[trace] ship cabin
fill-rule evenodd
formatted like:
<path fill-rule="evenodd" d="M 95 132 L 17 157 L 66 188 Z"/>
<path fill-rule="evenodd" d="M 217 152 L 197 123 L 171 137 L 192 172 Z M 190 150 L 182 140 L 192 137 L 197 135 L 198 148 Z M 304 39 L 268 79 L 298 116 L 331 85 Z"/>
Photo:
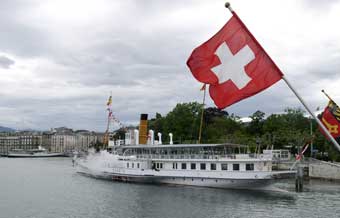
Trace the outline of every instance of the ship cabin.
<path fill-rule="evenodd" d="M 153 169 L 157 171 L 164 170 L 192 170 L 215 171 L 272 171 L 272 156 L 270 153 L 262 154 L 250 154 L 248 147 L 249 146 L 229 143 L 223 144 L 196 144 L 152 145 L 131 145 L 121 146 L 117 151 L 120 157 L 120 160 L 126 162 L 126 168 Z"/>

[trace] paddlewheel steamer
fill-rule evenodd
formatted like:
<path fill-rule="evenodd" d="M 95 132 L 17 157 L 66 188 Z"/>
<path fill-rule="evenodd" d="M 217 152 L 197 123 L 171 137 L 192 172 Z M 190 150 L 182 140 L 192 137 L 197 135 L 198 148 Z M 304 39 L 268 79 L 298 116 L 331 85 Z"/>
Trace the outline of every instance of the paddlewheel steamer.
<path fill-rule="evenodd" d="M 78 172 L 91 176 L 105 179 L 132 182 L 184 185 L 200 186 L 222 188 L 247 189 L 267 189 L 271 184 L 284 179 L 290 178 L 295 175 L 296 171 L 272 171 L 272 161 L 273 157 L 270 150 L 266 150 L 262 153 L 252 154 L 247 152 L 247 146 L 229 143 L 217 144 L 173 144 L 172 139 L 172 133 L 169 134 L 170 138 L 169 144 L 162 144 L 161 133 L 158 133 L 158 140 L 154 140 L 154 132 L 150 129 L 147 135 L 147 115 L 142 114 L 140 126 L 139 130 L 127 131 L 124 145 L 110 141 L 109 145 L 112 147 L 112 153 L 104 152 L 98 155 L 90 156 L 86 159 L 78 161 Z"/>

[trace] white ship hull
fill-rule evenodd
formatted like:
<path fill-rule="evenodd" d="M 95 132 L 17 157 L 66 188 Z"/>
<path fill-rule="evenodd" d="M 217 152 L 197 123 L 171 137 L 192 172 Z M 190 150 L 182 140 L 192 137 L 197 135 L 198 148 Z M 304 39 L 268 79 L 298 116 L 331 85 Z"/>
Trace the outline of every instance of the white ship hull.
<path fill-rule="evenodd" d="M 55 157 L 61 157 L 65 155 L 62 153 L 31 153 L 33 154 L 25 153 L 21 153 L 23 154 L 17 153 L 9 153 L 7 156 L 7 157 L 12 158 L 38 158 Z"/>
<path fill-rule="evenodd" d="M 231 179 L 219 178 L 215 179 L 211 178 L 206 178 L 176 177 L 154 176 L 149 175 L 141 176 L 126 175 L 118 174 L 114 174 L 104 173 L 100 175 L 96 175 L 83 172 L 78 172 L 92 177 L 110 180 L 114 181 L 143 183 L 160 184 L 183 185 L 193 186 L 208 187 L 214 188 L 235 189 L 263 190 L 270 189 L 269 186 L 277 181 L 272 179 Z"/>
<path fill-rule="evenodd" d="M 86 163 L 78 162 L 78 173 L 80 173 L 92 177 L 115 181 L 128 182 L 147 183 L 160 184 L 183 185 L 232 189 L 259 189 L 263 190 L 268 189 L 270 185 L 280 180 L 294 177 L 296 171 L 289 171 L 253 172 L 206 172 L 192 171 L 158 170 L 160 171 L 149 169 L 139 170 L 109 167 L 97 168 L 92 168 L 86 165 Z"/>

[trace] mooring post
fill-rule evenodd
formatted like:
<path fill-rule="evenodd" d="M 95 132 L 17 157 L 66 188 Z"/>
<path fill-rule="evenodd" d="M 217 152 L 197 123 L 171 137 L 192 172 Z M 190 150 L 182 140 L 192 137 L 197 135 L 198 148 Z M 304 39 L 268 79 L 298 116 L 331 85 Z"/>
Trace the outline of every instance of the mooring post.
<path fill-rule="evenodd" d="M 295 184 L 296 190 L 296 192 L 302 192 L 303 190 L 303 182 L 304 170 L 303 166 L 298 165 L 300 166 L 297 167 L 296 178 Z"/>

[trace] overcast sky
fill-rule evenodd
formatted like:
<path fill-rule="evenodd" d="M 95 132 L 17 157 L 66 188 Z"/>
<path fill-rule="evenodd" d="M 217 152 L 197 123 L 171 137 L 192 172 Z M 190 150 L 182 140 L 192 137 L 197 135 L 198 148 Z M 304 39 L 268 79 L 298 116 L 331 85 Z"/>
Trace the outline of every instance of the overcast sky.
<path fill-rule="evenodd" d="M 207 40 L 221 28 L 231 16 L 221 0 L 175 0 L 169 1 L 152 0 L 0 0 L 0 125 L 20 129 L 29 128 L 43 130 L 53 127 L 66 126 L 76 129 L 84 129 L 104 131 L 106 124 L 106 102 L 111 90 L 113 95 L 113 112 L 124 124 L 137 123 L 140 113 L 148 113 L 151 118 L 158 112 L 166 115 L 178 102 L 202 101 L 201 84 L 194 79 L 186 65 L 186 61 L 194 48 Z M 340 104 L 340 30 L 339 26 L 340 14 L 340 0 L 287 0 L 283 1 L 263 0 L 231 0 L 231 5 L 286 76 L 312 108 L 323 107 L 327 104 L 327 100 L 319 90 L 324 89 Z M 280 81 L 262 93 L 227 108 L 228 112 L 244 117 L 249 116 L 258 109 L 268 114 L 281 112 L 287 107 L 302 107 L 296 98 L 284 82 Z M 208 106 L 214 106 L 209 97 Z"/>

